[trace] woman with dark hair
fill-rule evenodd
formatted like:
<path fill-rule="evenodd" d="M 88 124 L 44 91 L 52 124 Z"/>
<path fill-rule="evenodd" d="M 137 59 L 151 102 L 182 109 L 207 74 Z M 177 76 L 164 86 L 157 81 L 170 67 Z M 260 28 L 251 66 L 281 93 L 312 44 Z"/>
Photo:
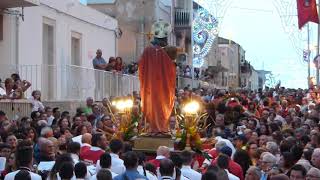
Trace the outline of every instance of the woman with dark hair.
<path fill-rule="evenodd" d="M 285 174 L 288 173 L 291 168 L 294 164 L 294 158 L 291 152 L 284 152 L 284 154 L 283 152 L 279 162 L 279 166 L 283 173 L 284 172 Z"/>
<path fill-rule="evenodd" d="M 244 178 L 247 171 L 252 164 L 252 162 L 249 155 L 247 151 L 241 149 L 237 149 L 233 157 L 233 160 L 240 165 L 243 171 L 243 172 Z"/>
<path fill-rule="evenodd" d="M 77 129 L 81 124 L 82 126 L 82 119 L 80 115 L 77 115 L 73 117 L 72 120 L 72 122 L 73 120 L 71 129 L 73 133 L 73 134 L 77 134 Z"/>
<path fill-rule="evenodd" d="M 76 131 L 75 135 L 76 133 L 76 136 L 82 135 L 89 132 L 88 131 L 88 130 L 86 126 L 85 125 L 81 125 L 77 127 Z"/>
<path fill-rule="evenodd" d="M 258 134 L 259 132 L 259 136 L 262 135 L 267 135 L 267 137 L 270 133 L 269 132 L 269 128 L 268 124 L 262 123 L 261 122 L 260 126 Z"/>
<path fill-rule="evenodd" d="M 123 62 L 121 57 L 116 57 L 116 61 L 115 70 L 118 72 L 122 72 L 123 70 L 123 65 L 124 67 Z"/>
<path fill-rule="evenodd" d="M 72 138 L 73 136 L 71 132 L 70 128 L 61 128 L 60 131 L 62 136 L 64 136 L 67 140 Z"/>
<path fill-rule="evenodd" d="M 105 70 L 108 71 L 116 70 L 115 69 L 116 63 L 116 59 L 114 57 L 110 57 L 109 60 L 109 61 Z"/>
<path fill-rule="evenodd" d="M 58 125 L 61 129 L 70 128 L 71 126 L 71 125 L 68 119 L 67 118 L 63 118 L 59 120 Z"/>
<path fill-rule="evenodd" d="M 24 131 L 25 136 L 26 138 L 31 140 L 33 143 L 34 144 L 36 144 L 38 139 L 36 130 L 34 128 L 30 127 L 28 129 L 27 127 Z"/>

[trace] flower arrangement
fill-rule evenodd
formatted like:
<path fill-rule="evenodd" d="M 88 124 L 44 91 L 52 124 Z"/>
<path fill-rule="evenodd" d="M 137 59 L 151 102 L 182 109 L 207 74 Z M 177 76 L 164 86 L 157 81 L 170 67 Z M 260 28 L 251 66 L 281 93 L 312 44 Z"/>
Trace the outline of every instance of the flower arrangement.
<path fill-rule="evenodd" d="M 136 109 L 134 105 L 134 103 L 131 97 L 123 97 L 125 98 L 120 98 L 116 99 L 113 103 L 113 106 L 115 106 L 117 110 L 117 113 L 119 116 L 117 123 L 117 126 L 118 130 L 115 134 L 115 137 L 120 139 L 124 141 L 129 141 L 138 134 L 138 129 L 137 131 L 139 121 L 141 118 L 141 114 L 134 109 Z"/>
<path fill-rule="evenodd" d="M 176 140 L 175 144 L 175 148 L 179 150 L 188 149 L 194 149 L 201 150 L 202 148 L 202 143 L 200 133 L 203 127 L 199 126 L 200 121 L 204 118 L 203 117 L 207 115 L 206 113 L 199 116 L 197 114 L 196 110 L 200 108 L 191 102 L 189 106 L 192 106 L 190 107 L 186 107 L 189 105 L 186 105 L 185 109 L 189 108 L 188 112 L 185 112 L 185 114 L 180 114 L 176 116 L 177 122 L 178 124 L 176 128 L 175 138 Z"/>

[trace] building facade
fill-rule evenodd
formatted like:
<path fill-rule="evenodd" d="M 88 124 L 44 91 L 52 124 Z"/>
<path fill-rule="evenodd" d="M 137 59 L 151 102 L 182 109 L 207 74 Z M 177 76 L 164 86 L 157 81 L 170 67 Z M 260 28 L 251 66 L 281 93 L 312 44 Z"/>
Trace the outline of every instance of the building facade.
<path fill-rule="evenodd" d="M 106 59 L 117 54 L 117 47 L 116 30 L 118 26 L 117 20 L 109 16 L 84 5 L 77 1 L 69 0 L 60 1 L 44 0 L 40 0 L 33 6 L 22 9 L 18 7 L 14 8 L 3 7 L 2 20 L 2 28 L 3 38 L 0 42 L 0 49 L 1 59 L 0 74 L 2 79 L 9 77 L 11 73 L 16 72 L 20 74 L 22 78 L 31 81 L 33 90 L 37 89 L 42 91 L 43 99 L 63 99 L 67 97 L 78 99 L 82 96 L 93 96 L 93 90 L 85 86 L 95 86 L 94 75 L 92 71 L 92 60 L 95 56 L 96 50 L 101 49 Z"/>
<path fill-rule="evenodd" d="M 105 14 L 115 17 L 118 21 L 120 29 L 122 33 L 118 40 L 118 56 L 122 57 L 126 63 L 137 62 L 145 47 L 149 44 L 152 39 L 151 31 L 151 27 L 154 22 L 158 20 L 163 20 L 171 23 L 173 30 L 169 38 L 169 44 L 172 45 L 178 46 L 188 53 L 191 48 L 191 42 L 190 38 L 191 32 L 191 19 L 190 13 L 191 1 L 185 0 L 134 0 L 136 1 L 128 0 L 87 0 L 88 6 L 89 6 Z M 191 55 L 186 52 L 187 56 L 181 56 L 183 57 L 191 57 Z"/>

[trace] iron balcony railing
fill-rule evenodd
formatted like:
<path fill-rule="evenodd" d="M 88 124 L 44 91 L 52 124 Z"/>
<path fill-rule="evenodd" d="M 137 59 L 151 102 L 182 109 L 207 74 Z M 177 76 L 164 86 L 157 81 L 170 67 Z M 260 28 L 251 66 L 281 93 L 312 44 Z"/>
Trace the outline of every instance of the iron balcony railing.
<path fill-rule="evenodd" d="M 174 17 L 175 27 L 180 28 L 186 27 L 187 28 L 191 27 L 191 14 L 190 10 L 179 8 L 175 8 L 175 15 Z"/>

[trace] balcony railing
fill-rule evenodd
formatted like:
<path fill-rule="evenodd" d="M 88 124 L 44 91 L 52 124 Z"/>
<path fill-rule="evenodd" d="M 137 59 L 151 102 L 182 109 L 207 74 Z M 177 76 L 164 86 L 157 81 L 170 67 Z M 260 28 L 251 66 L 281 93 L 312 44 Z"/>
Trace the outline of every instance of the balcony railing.
<path fill-rule="evenodd" d="M 130 94 L 134 91 L 139 91 L 140 85 L 138 76 L 117 73 L 72 65 L 63 65 L 59 66 L 53 65 L 0 65 L 0 77 L 3 81 L 11 76 L 12 73 L 19 73 L 21 79 L 31 82 L 32 86 L 26 91 L 24 95 L 26 98 L 31 96 L 32 91 L 37 90 L 41 90 L 41 99 L 45 101 L 83 101 L 88 97 L 94 97 L 94 99 L 98 101 L 106 97 L 124 96 Z M 182 77 L 178 77 L 177 88 L 181 89 L 189 85 L 197 88 L 206 82 L 204 81 Z M 210 86 L 215 87 L 212 83 Z"/>
<path fill-rule="evenodd" d="M 97 100 L 100 100 L 105 97 L 116 96 L 121 96 L 130 94 L 134 91 L 139 91 L 139 80 L 137 76 L 123 74 L 104 71 L 83 67 L 71 65 L 64 65 L 60 66 L 50 65 L 0 65 L 0 76 L 3 81 L 13 73 L 19 73 L 21 79 L 30 81 L 32 85 L 25 93 L 25 97 L 29 97 L 33 90 L 40 90 L 42 94 L 42 99 L 48 101 L 55 100 L 53 101 L 68 100 L 83 100 L 87 97 L 93 97 Z"/>
<path fill-rule="evenodd" d="M 175 8 L 175 27 L 180 28 L 187 28 L 191 27 L 191 14 L 190 10 L 183 9 L 179 8 Z"/>

